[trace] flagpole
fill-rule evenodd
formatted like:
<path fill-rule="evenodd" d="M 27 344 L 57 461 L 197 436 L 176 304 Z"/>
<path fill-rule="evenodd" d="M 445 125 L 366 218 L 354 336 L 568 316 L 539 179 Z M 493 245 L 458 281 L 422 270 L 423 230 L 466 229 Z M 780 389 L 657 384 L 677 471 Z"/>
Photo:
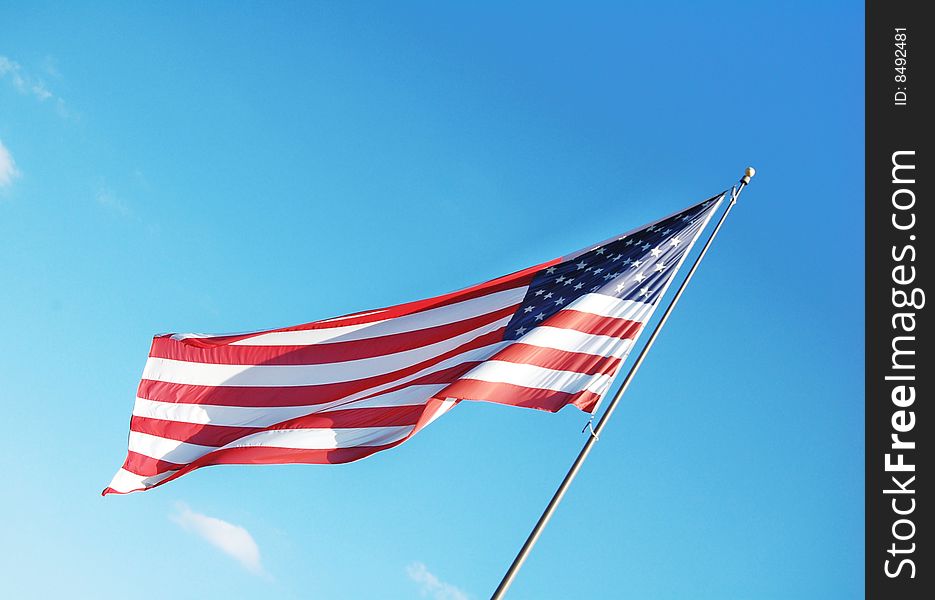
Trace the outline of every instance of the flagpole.
<path fill-rule="evenodd" d="M 745 186 L 749 183 L 756 171 L 748 166 L 737 187 L 732 188 L 729 203 L 662 316 L 599 421 L 592 431 L 577 457 L 542 514 L 492 596 L 490 600 L 502 600 L 539 537 L 571 484 L 628 387 L 669 316 L 707 251 Z"/>

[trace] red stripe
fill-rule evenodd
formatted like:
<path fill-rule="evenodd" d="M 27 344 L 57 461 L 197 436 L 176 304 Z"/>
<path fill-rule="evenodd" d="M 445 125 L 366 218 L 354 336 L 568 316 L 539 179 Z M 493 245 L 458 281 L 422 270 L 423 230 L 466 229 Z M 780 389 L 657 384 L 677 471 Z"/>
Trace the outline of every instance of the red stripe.
<path fill-rule="evenodd" d="M 411 386 L 422 385 L 450 384 L 483 362 L 484 361 L 469 361 L 444 369 L 430 373 L 408 382 L 370 394 L 352 402 L 363 400 L 404 389 Z"/>
<path fill-rule="evenodd" d="M 167 471 L 181 469 L 184 465 L 157 459 L 132 451 L 128 451 L 128 455 L 123 467 L 126 470 L 144 477 L 151 477 Z"/>
<path fill-rule="evenodd" d="M 437 394 L 436 397 L 456 398 L 462 400 L 483 401 L 528 408 L 533 408 L 550 412 L 556 412 L 568 404 L 579 406 L 590 406 L 592 410 L 601 396 L 587 390 L 576 393 L 572 393 L 528 387 L 504 383 L 493 383 L 477 380 L 463 379 L 454 383 Z"/>
<path fill-rule="evenodd" d="M 615 337 L 622 339 L 634 339 L 642 326 L 642 322 L 619 318 L 603 316 L 569 309 L 565 309 L 556 313 L 543 323 L 547 326 L 573 330 L 595 335 L 601 335 Z"/>
<path fill-rule="evenodd" d="M 193 444 L 218 447 L 237 440 L 247 435 L 263 431 L 264 427 L 233 427 L 205 424 L 197 424 L 163 420 L 138 416 L 133 416 L 131 420 L 130 429 L 132 431 Z"/>
<path fill-rule="evenodd" d="M 570 404 L 587 413 L 594 413 L 602 396 L 589 391 L 582 391 Z"/>
<path fill-rule="evenodd" d="M 326 384 L 305 386 L 275 387 L 206 386 L 163 382 L 143 379 L 138 387 L 138 397 L 163 402 L 253 407 L 294 406 L 319 404 L 333 401 L 376 386 L 386 384 L 416 373 L 469 350 L 484 347 L 501 341 L 505 327 L 480 336 L 450 351 L 406 368 L 364 379 Z"/>
<path fill-rule="evenodd" d="M 391 354 L 440 342 L 488 325 L 513 314 L 518 305 L 514 305 L 496 311 L 459 321 L 403 333 L 385 335 L 366 339 L 305 345 L 259 346 L 220 345 L 207 347 L 197 346 L 167 337 L 154 338 L 150 353 L 151 357 L 201 363 L 245 365 L 301 365 L 322 364 L 362 359 Z"/>
<path fill-rule="evenodd" d="M 268 427 L 237 427 L 169 421 L 136 416 L 131 419 L 131 430 L 160 437 L 198 445 L 218 447 L 231 443 L 247 435 L 265 431 L 288 429 L 308 429 L 407 426 L 415 425 L 425 410 L 425 404 L 391 407 L 367 408 L 340 410 L 294 418 Z"/>
<path fill-rule="evenodd" d="M 515 343 L 503 349 L 488 360 L 494 360 L 522 364 L 526 364 L 550 369 L 582 373 L 591 375 L 612 372 L 619 366 L 621 359 L 617 357 L 565 351 L 520 343 Z"/>

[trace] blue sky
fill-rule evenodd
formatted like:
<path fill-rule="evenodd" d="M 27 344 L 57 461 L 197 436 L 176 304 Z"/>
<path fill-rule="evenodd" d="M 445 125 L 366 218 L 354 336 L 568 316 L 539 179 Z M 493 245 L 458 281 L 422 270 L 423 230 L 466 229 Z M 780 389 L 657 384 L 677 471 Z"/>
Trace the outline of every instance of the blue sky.
<path fill-rule="evenodd" d="M 152 334 L 167 331 L 224 332 L 289 325 L 446 292 L 578 249 L 717 193 L 735 182 L 749 163 L 759 170 L 515 586 L 511 598 L 854 598 L 863 591 L 863 215 L 863 8 L 855 3 L 814 2 L 797 7 L 767 3 L 519 4 L 213 3 L 158 5 L 21 2 L 0 6 L 0 325 L 0 398 L 4 408 L 1 597 L 83 597 L 484 598 L 490 594 L 582 443 L 585 415 L 570 408 L 556 415 L 485 404 L 463 404 L 403 446 L 347 466 L 209 467 L 149 493 L 103 498 L 98 495 L 124 458 L 129 414 Z"/>

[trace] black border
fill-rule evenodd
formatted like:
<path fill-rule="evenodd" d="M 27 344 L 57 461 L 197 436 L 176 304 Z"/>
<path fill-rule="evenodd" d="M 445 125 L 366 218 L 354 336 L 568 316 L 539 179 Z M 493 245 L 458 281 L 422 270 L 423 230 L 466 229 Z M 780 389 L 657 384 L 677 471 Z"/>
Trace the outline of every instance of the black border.
<path fill-rule="evenodd" d="M 925 456 L 933 443 L 930 405 L 935 399 L 931 382 L 935 374 L 935 361 L 927 349 L 932 335 L 929 303 L 935 303 L 935 291 L 932 287 L 931 239 L 932 235 L 931 154 L 927 150 L 932 128 L 925 123 L 935 121 L 935 109 L 927 84 L 934 66 L 930 59 L 930 39 L 935 33 L 935 24 L 923 19 L 922 3 L 890 1 L 867 1 L 865 31 L 866 140 L 865 161 L 865 272 L 866 276 L 865 315 L 865 581 L 867 598 L 891 600 L 923 598 L 923 588 L 933 589 L 930 546 L 935 540 L 929 529 L 932 497 L 922 492 L 931 476 Z M 920 288 L 927 292 L 926 306 L 917 311 L 914 347 L 916 399 L 912 406 L 903 408 L 914 412 L 915 426 L 901 438 L 916 441 L 916 449 L 904 451 L 905 461 L 915 464 L 913 494 L 885 494 L 884 490 L 893 489 L 893 474 L 905 480 L 906 473 L 885 472 L 885 454 L 892 453 L 893 413 L 901 409 L 890 398 L 895 382 L 884 379 L 895 371 L 891 369 L 893 337 L 901 334 L 892 325 L 893 314 L 905 310 L 893 307 L 894 268 L 901 264 L 915 266 L 917 280 L 901 289 Z M 893 226 L 893 192 L 908 186 L 917 198 L 913 209 L 917 223 L 911 231 L 900 231 Z M 913 539 L 898 543 L 891 530 L 898 516 L 891 505 L 893 498 L 899 498 L 897 507 L 906 509 L 915 498 L 915 508 L 907 517 L 914 523 Z M 908 158 L 915 163 L 914 184 L 893 184 L 893 152 L 909 150 L 916 153 Z M 907 28 L 906 83 L 895 81 L 895 27 Z M 897 577 L 889 578 L 884 571 L 888 559 L 893 572 L 901 559 L 909 557 L 915 565 L 915 578 L 908 577 L 910 570 L 905 564 Z M 914 552 L 894 556 L 887 552 L 893 542 L 905 547 L 914 542 Z M 899 86 L 907 88 L 907 105 L 898 107 L 894 98 Z M 916 251 L 915 261 L 910 261 L 911 252 L 902 252 L 906 245 L 912 245 Z M 899 533 L 906 535 L 912 528 L 903 522 Z M 892 252 L 903 253 L 902 260 L 895 260 Z M 908 212 L 901 212 L 897 218 L 905 219 Z"/>

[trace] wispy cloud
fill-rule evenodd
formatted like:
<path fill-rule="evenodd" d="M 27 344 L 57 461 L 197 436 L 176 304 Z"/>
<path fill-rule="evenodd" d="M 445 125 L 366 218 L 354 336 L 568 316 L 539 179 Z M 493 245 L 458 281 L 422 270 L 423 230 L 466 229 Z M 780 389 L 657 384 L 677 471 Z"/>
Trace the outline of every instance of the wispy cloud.
<path fill-rule="evenodd" d="M 250 533 L 244 528 L 214 517 L 207 516 L 192 510 L 183 503 L 177 503 L 176 512 L 169 517 L 184 529 L 198 535 L 223 552 L 236 560 L 249 572 L 256 575 L 265 575 L 258 546 Z"/>
<path fill-rule="evenodd" d="M 58 61 L 54 57 L 50 56 L 46 56 L 42 63 L 42 70 L 50 76 L 56 79 L 62 79 L 62 75 L 58 67 Z"/>
<path fill-rule="evenodd" d="M 64 118 L 68 118 L 72 116 L 66 105 L 64 100 L 49 89 L 42 79 L 31 75 L 21 64 L 6 56 L 0 54 L 0 78 L 8 81 L 12 87 L 20 93 L 34 98 L 40 102 L 51 102 L 54 106 L 57 113 Z M 57 78 L 61 78 L 53 59 L 47 57 L 45 71 Z"/>
<path fill-rule="evenodd" d="M 15 178 L 19 176 L 19 172 L 12 156 L 8 149 L 3 144 L 0 139 L 0 188 L 4 188 L 10 186 Z"/>
<path fill-rule="evenodd" d="M 124 217 L 132 217 L 133 213 L 128 204 L 111 189 L 101 184 L 95 193 L 95 200 L 100 207 Z"/>
<path fill-rule="evenodd" d="M 21 93 L 31 95 L 41 101 L 45 101 L 55 95 L 39 80 L 33 78 L 27 74 L 20 64 L 5 56 L 0 55 L 0 76 L 8 79 L 15 89 Z"/>
<path fill-rule="evenodd" d="M 441 580 L 435 575 L 429 571 L 425 564 L 418 562 L 414 562 L 407 566 L 406 571 L 409 578 L 419 585 L 421 595 L 424 597 L 429 597 L 435 600 L 468 600 L 469 596 L 466 592 L 451 584 Z"/>

